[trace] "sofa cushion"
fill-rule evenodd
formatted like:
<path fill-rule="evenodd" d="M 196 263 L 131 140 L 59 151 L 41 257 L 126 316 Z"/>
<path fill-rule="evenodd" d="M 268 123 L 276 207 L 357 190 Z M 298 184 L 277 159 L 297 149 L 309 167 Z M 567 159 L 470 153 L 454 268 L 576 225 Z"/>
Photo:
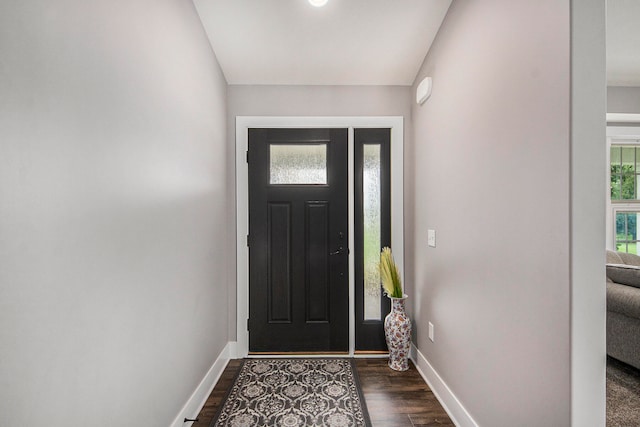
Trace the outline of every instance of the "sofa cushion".
<path fill-rule="evenodd" d="M 625 263 L 622 259 L 618 252 L 609 250 L 606 250 L 606 263 L 609 264 L 623 264 Z"/>
<path fill-rule="evenodd" d="M 616 283 L 607 283 L 607 311 L 615 312 L 636 319 L 640 319 L 640 288 L 623 285 Z"/>
<path fill-rule="evenodd" d="M 629 265 L 640 266 L 640 256 L 639 256 L 635 254 L 622 252 L 618 252 L 619 257 L 622 259 L 622 263 Z"/>
<path fill-rule="evenodd" d="M 625 264 L 606 264 L 606 275 L 614 282 L 626 285 L 640 288 L 640 266 L 631 265 Z"/>

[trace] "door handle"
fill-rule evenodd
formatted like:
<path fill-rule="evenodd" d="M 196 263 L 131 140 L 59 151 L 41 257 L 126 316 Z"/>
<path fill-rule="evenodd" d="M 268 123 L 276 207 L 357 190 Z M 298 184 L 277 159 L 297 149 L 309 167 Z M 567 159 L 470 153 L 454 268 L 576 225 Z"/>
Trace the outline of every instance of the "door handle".
<path fill-rule="evenodd" d="M 341 254 L 345 252 L 345 248 L 344 250 L 343 246 L 339 246 L 337 251 L 331 252 L 330 251 L 329 255 L 336 255 Z M 348 249 L 347 252 L 348 254 Z"/>
<path fill-rule="evenodd" d="M 345 249 L 341 246 L 339 246 L 338 250 L 333 252 L 330 252 L 329 256 L 330 255 L 336 255 L 341 254 L 344 250 Z"/>

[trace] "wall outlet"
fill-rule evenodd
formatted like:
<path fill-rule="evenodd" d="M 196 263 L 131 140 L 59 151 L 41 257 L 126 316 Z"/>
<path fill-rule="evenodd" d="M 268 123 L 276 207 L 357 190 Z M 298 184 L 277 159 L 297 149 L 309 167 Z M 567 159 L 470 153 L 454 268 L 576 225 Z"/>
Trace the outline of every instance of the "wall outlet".
<path fill-rule="evenodd" d="M 431 341 L 434 342 L 434 327 L 433 323 L 429 322 L 428 325 L 428 336 Z"/>
<path fill-rule="evenodd" d="M 436 247 L 436 231 L 432 229 L 428 229 L 428 246 L 431 247 Z"/>

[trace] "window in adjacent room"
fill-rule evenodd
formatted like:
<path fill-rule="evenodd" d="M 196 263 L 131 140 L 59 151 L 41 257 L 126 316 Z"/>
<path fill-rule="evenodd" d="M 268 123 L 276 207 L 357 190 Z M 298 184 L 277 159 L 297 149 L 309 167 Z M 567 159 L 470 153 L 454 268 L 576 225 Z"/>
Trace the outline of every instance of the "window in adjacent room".
<path fill-rule="evenodd" d="M 640 211 L 623 211 L 615 210 L 615 232 L 616 236 L 615 241 L 615 246 L 617 251 L 638 254 L 638 244 L 640 236 L 638 232 L 638 227 L 640 223 L 637 218 L 640 217 Z"/>
<path fill-rule="evenodd" d="M 610 147 L 609 165 L 610 187 L 609 191 L 612 214 L 613 241 L 615 250 L 629 253 L 638 254 L 640 237 L 640 140 L 612 140 Z"/>

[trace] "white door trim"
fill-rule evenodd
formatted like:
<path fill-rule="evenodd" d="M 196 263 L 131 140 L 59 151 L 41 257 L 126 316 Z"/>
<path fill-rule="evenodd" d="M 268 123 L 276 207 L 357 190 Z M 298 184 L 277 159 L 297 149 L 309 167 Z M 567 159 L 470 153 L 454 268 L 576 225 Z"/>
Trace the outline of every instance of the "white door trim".
<path fill-rule="evenodd" d="M 248 128 L 349 128 L 348 136 L 349 170 L 349 247 L 354 248 L 354 207 L 353 186 L 354 180 L 353 159 L 354 151 L 353 128 L 391 128 L 391 230 L 394 258 L 404 274 L 404 248 L 403 235 L 404 231 L 403 196 L 403 155 L 404 149 L 403 116 L 353 117 L 284 117 L 236 116 L 236 198 L 237 232 L 236 275 L 237 297 L 237 334 L 236 357 L 246 357 L 248 353 L 248 341 L 249 335 L 246 327 L 249 311 L 249 269 L 248 248 L 246 242 L 248 231 L 248 165 L 246 161 Z M 349 355 L 353 357 L 355 346 L 354 272 L 354 255 L 352 250 L 349 256 L 350 269 L 349 274 Z"/>

